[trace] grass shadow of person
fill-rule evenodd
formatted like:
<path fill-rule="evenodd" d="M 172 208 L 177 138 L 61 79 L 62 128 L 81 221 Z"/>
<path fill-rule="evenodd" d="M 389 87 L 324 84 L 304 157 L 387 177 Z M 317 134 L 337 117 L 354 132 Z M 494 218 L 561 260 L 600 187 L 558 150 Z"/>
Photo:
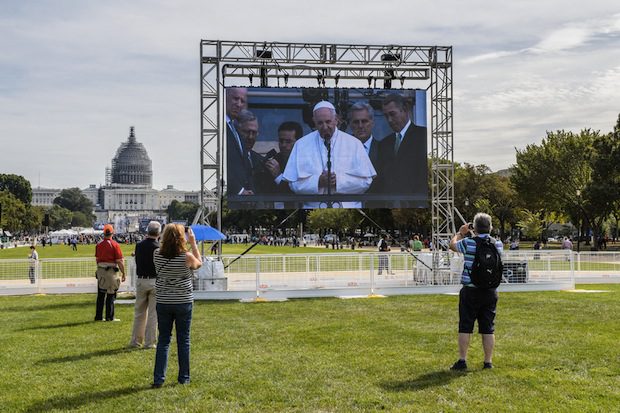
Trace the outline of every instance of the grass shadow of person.
<path fill-rule="evenodd" d="M 92 301 L 87 301 L 83 301 L 75 302 L 70 302 L 50 303 L 46 302 L 36 303 L 27 304 L 23 306 L 18 306 L 6 307 L 0 308 L 1 311 L 7 312 L 20 311 L 18 312 L 29 311 L 45 311 L 70 309 L 87 309 L 92 305 Z"/>
<path fill-rule="evenodd" d="M 78 354 L 60 357 L 41 360 L 35 364 L 44 364 L 59 363 L 72 362 L 86 360 L 96 357 L 100 357 L 104 356 L 115 355 L 136 351 L 136 348 L 120 347 L 120 348 L 105 350 L 101 350 L 88 353 Z"/>
<path fill-rule="evenodd" d="M 16 331 L 21 331 L 42 330 L 55 329 L 57 328 L 74 327 L 93 323 L 93 321 L 82 321 L 80 322 L 74 322 L 52 325 L 46 325 L 27 327 L 15 330 Z"/>
<path fill-rule="evenodd" d="M 36 402 L 25 410 L 26 413 L 36 413 L 48 411 L 65 411 L 77 409 L 87 404 L 95 404 L 100 401 L 134 394 L 141 391 L 150 390 L 150 384 L 143 386 L 136 386 L 85 393 L 81 393 L 70 396 L 58 396 Z"/>
<path fill-rule="evenodd" d="M 381 383 L 380 386 L 387 391 L 395 392 L 406 391 L 418 391 L 433 387 L 445 385 L 449 383 L 453 380 L 468 374 L 465 372 L 460 372 L 448 370 L 441 370 L 424 374 L 418 377 L 402 381 L 390 381 Z"/>

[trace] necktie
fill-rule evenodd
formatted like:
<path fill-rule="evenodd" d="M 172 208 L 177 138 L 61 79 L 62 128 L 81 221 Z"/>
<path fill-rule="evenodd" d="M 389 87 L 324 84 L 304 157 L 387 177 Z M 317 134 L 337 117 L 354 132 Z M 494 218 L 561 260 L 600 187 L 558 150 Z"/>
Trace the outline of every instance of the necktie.
<path fill-rule="evenodd" d="M 239 135 L 234 126 L 232 121 L 229 121 L 228 124 L 235 137 L 236 141 L 240 151 L 243 152 L 243 149 Z"/>
<path fill-rule="evenodd" d="M 396 133 L 394 145 L 394 153 L 395 155 L 398 153 L 399 147 L 401 143 L 401 138 L 402 138 L 400 133 Z"/>

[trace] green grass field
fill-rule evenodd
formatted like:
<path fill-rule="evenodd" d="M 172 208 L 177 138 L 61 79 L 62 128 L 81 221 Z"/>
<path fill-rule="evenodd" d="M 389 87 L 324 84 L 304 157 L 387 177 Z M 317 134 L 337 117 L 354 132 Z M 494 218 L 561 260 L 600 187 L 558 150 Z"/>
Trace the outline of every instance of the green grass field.
<path fill-rule="evenodd" d="M 0 410 L 8 412 L 127 412 L 272 412 L 339 412 L 362 411 L 438 412 L 501 411 L 524 412 L 617 412 L 620 405 L 620 322 L 620 285 L 579 286 L 610 292 L 585 294 L 565 292 L 502 293 L 498 308 L 495 370 L 481 371 L 482 353 L 478 336 L 473 339 L 469 360 L 471 371 L 463 375 L 447 370 L 456 357 L 457 297 L 444 295 L 402 296 L 377 299 L 306 299 L 276 303 L 196 302 L 193 319 L 191 360 L 192 382 L 189 386 L 176 385 L 176 352 L 172 351 L 167 383 L 162 389 L 151 390 L 154 350 L 127 350 L 133 315 L 132 305 L 117 305 L 119 323 L 93 323 L 95 295 L 79 295 L 0 297 L 0 320 L 5 329 L 0 337 Z"/>
<path fill-rule="evenodd" d="M 73 251 L 70 246 L 62 245 L 54 245 L 43 248 L 40 246 L 36 248 L 40 258 L 65 258 L 94 257 L 95 251 L 95 245 L 78 245 L 78 251 Z M 309 247 L 304 247 L 296 248 L 285 246 L 273 246 L 257 245 L 248 254 L 295 254 L 353 252 L 349 249 L 335 250 L 323 248 Z M 27 258 L 30 253 L 30 249 L 26 247 L 13 248 L 0 250 L 0 259 L 20 259 Z M 252 244 L 225 244 L 223 247 L 223 254 L 228 255 L 240 254 Z M 121 248 L 125 256 L 129 256 L 135 249 L 135 244 L 121 244 Z M 205 243 L 205 254 L 209 256 L 210 243 Z M 371 251 L 371 249 L 367 249 L 363 251 Z M 362 251 L 358 249 L 354 251 Z"/>

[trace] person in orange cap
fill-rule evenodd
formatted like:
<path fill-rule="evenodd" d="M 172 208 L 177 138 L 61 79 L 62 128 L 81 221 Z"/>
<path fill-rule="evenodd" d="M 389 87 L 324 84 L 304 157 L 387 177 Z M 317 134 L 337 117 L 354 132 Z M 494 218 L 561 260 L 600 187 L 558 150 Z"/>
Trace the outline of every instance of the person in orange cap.
<path fill-rule="evenodd" d="M 95 253 L 97 264 L 96 277 L 98 281 L 98 293 L 97 297 L 95 321 L 103 321 L 103 307 L 105 302 L 106 315 L 105 321 L 121 321 L 114 317 L 114 304 L 117 292 L 121 283 L 126 280 L 124 262 L 122 252 L 118 243 L 111 238 L 114 233 L 114 227 L 110 224 L 106 224 L 103 229 L 104 233 L 104 239 L 96 245 L 96 249 Z"/>

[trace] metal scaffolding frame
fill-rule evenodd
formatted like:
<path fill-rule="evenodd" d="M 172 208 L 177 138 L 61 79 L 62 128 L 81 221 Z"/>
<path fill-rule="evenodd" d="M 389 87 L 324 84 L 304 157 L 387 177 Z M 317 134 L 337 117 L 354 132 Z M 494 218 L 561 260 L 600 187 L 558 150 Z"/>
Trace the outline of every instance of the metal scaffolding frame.
<path fill-rule="evenodd" d="M 224 153 L 225 132 L 224 87 L 276 86 L 281 87 L 374 87 L 394 88 L 420 87 L 420 82 L 431 81 L 425 87 L 430 90 L 431 122 L 431 183 L 432 241 L 439 254 L 435 254 L 434 269 L 441 270 L 441 250 L 445 250 L 454 231 L 453 107 L 452 90 L 452 46 L 361 45 L 238 41 L 200 40 L 200 91 L 201 179 L 202 221 L 207 220 L 209 214 L 217 213 L 217 225 L 221 227 L 222 196 L 224 187 Z"/>

